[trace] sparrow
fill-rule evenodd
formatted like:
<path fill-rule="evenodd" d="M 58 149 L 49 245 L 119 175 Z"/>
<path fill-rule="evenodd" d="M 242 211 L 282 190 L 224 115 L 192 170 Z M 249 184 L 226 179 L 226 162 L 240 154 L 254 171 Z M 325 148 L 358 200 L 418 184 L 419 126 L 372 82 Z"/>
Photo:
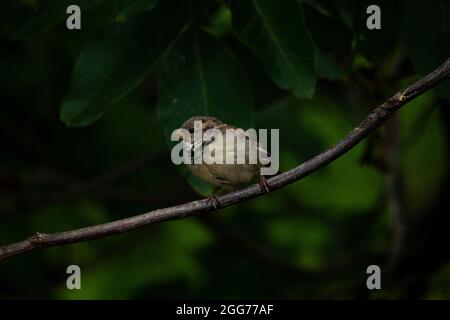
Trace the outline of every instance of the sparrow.
<path fill-rule="evenodd" d="M 261 163 L 261 159 L 265 158 L 265 164 L 270 157 L 269 153 L 258 143 L 245 134 L 245 131 L 234 126 L 223 122 L 215 117 L 203 116 L 195 116 L 184 122 L 181 127 L 189 132 L 191 141 L 182 141 L 187 144 L 187 148 L 191 153 L 191 163 L 186 165 L 189 170 L 196 176 L 215 187 L 214 191 L 208 198 L 208 202 L 211 202 L 216 209 L 220 205 L 215 194 L 221 189 L 226 189 L 231 190 L 243 185 L 248 184 L 254 177 L 259 177 L 260 185 L 263 191 L 269 192 L 269 186 L 264 176 L 260 172 L 260 168 L 265 165 Z M 223 153 L 223 163 L 216 163 L 208 164 L 203 161 L 198 164 L 194 164 L 194 158 L 197 150 L 205 157 L 203 151 L 207 148 L 214 148 L 215 151 Z M 196 121 L 201 121 L 202 125 L 202 135 L 209 129 L 216 129 L 220 131 L 224 137 L 222 142 L 213 140 L 209 141 L 204 141 L 200 136 L 194 136 L 194 125 Z M 225 137 L 228 128 L 231 133 L 245 142 L 245 164 L 238 164 L 236 160 L 237 158 L 237 152 L 236 139 L 234 144 L 227 145 Z M 258 157 L 255 164 L 249 164 L 249 147 L 256 147 L 258 152 Z M 227 155 L 235 160 L 232 164 L 224 163 Z"/>

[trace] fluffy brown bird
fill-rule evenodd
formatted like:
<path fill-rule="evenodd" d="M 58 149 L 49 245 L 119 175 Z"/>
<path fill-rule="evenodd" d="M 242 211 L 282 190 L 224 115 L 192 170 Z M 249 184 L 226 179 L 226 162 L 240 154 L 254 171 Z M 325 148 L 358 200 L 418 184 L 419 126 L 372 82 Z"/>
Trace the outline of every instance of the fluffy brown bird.
<path fill-rule="evenodd" d="M 248 183 L 255 177 L 259 177 L 261 187 L 264 191 L 269 192 L 269 187 L 267 181 L 260 173 L 260 167 L 265 165 L 260 162 L 261 158 L 269 159 L 269 155 L 267 151 L 260 146 L 257 142 L 247 136 L 244 131 L 232 125 L 227 124 L 214 117 L 200 116 L 196 116 L 185 121 L 181 127 L 189 132 L 191 138 L 191 142 L 183 142 L 189 144 L 187 149 L 191 151 L 192 164 L 187 164 L 188 169 L 196 176 L 216 187 L 213 194 L 208 198 L 216 208 L 219 204 L 215 194 L 220 188 L 233 189 L 237 187 Z M 215 156 L 214 152 L 222 152 L 224 161 L 220 164 L 216 163 L 206 164 L 204 157 L 201 164 L 194 164 L 194 155 L 196 150 L 200 151 L 205 158 L 205 148 L 214 148 L 212 155 Z M 222 142 L 213 140 L 209 141 L 202 140 L 200 136 L 194 137 L 194 126 L 196 121 L 202 121 L 202 135 L 209 129 L 216 129 L 220 131 L 224 137 Z M 243 139 L 245 142 L 245 164 L 237 164 L 237 147 L 236 143 L 227 146 L 225 137 L 227 128 L 235 136 L 236 140 Z M 250 164 L 248 149 L 254 146 L 259 154 L 256 164 Z M 231 164 L 225 163 L 226 156 L 234 158 L 234 163 Z"/>

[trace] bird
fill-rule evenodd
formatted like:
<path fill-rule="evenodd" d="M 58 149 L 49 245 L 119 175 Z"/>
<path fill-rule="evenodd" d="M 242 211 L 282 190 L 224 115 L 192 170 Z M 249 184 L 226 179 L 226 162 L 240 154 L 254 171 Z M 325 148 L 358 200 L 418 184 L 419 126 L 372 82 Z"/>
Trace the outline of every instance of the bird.
<path fill-rule="evenodd" d="M 190 141 L 182 140 L 186 146 L 186 150 L 190 150 L 191 163 L 186 164 L 189 171 L 196 176 L 215 187 L 208 199 L 216 209 L 220 204 L 215 194 L 220 190 L 232 190 L 238 187 L 249 183 L 257 176 L 261 187 L 267 194 L 270 190 L 266 179 L 260 172 L 260 167 L 267 165 L 262 163 L 261 159 L 264 158 L 264 163 L 270 162 L 270 155 L 258 142 L 246 135 L 245 131 L 235 126 L 223 122 L 216 117 L 206 116 L 194 116 L 185 121 L 180 128 L 187 130 L 190 136 Z M 228 129 L 236 138 L 245 140 L 245 164 L 237 163 L 237 148 L 236 143 L 232 144 L 227 144 L 225 137 Z M 204 153 L 206 148 L 212 148 L 211 156 L 215 156 L 215 151 L 222 152 L 224 161 L 221 163 L 214 163 L 208 164 L 204 161 L 195 164 L 194 160 L 195 154 L 201 154 L 204 158 L 208 153 Z M 215 129 L 220 131 L 224 137 L 221 142 L 213 139 L 206 141 L 202 140 L 203 134 L 209 129 Z M 251 164 L 249 160 L 249 147 L 255 147 L 258 152 L 258 157 L 256 163 Z M 195 126 L 195 121 L 201 121 L 201 135 L 194 136 Z M 224 163 L 227 155 L 235 160 L 234 163 Z M 196 150 L 202 151 L 196 153 Z"/>

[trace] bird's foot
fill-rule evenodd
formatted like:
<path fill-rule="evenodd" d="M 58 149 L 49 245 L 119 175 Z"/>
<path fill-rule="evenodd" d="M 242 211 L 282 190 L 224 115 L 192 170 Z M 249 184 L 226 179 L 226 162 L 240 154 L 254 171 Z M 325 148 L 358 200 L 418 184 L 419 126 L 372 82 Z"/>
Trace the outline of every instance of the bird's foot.
<path fill-rule="evenodd" d="M 220 208 L 220 203 L 219 201 L 214 193 L 212 193 L 212 194 L 208 196 L 207 201 L 208 205 L 210 202 L 216 210 L 219 206 Z"/>
<path fill-rule="evenodd" d="M 267 193 L 271 192 L 270 191 L 269 185 L 265 177 L 261 175 L 260 176 L 260 183 L 261 189 Z"/>

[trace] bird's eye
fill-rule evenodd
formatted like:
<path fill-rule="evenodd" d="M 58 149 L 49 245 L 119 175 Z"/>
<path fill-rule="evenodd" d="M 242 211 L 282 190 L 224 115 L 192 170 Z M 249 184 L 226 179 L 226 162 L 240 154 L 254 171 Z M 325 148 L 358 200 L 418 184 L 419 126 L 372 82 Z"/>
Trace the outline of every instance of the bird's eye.
<path fill-rule="evenodd" d="M 192 134 L 193 132 L 194 134 L 194 128 L 190 128 L 188 131 Z"/>

